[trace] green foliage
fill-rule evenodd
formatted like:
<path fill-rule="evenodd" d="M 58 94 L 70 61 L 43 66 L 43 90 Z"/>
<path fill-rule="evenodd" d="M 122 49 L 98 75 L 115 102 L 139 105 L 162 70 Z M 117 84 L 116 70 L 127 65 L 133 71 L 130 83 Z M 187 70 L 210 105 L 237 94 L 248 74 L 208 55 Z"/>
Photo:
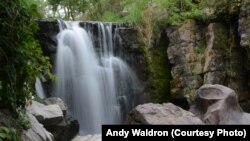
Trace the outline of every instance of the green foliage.
<path fill-rule="evenodd" d="M 34 92 L 34 86 L 35 76 L 48 78 L 52 76 L 50 72 L 51 66 L 49 62 L 49 58 L 42 55 L 42 51 L 38 43 L 34 38 L 34 34 L 37 30 L 38 26 L 34 19 L 40 16 L 37 10 L 37 6 L 33 3 L 28 3 L 24 0 L 2 0 L 0 3 L 0 16 L 1 14 L 0 23 L 0 66 L 1 64 L 0 73 L 0 80 L 1 84 L 0 89 L 0 108 L 7 108 L 17 113 L 17 109 L 21 109 L 25 107 L 26 103 L 30 100 L 32 95 Z"/>
<path fill-rule="evenodd" d="M 18 133 L 16 129 L 10 127 L 10 128 L 4 126 L 0 126 L 0 141 L 21 141 L 20 136 L 19 134 L 18 136 Z"/>
<path fill-rule="evenodd" d="M 18 115 L 17 124 L 21 129 L 25 129 L 26 130 L 30 128 L 31 127 L 31 123 L 28 116 L 27 115 L 25 110 L 24 109 L 20 109 L 18 112 Z"/>
<path fill-rule="evenodd" d="M 87 0 L 48 0 L 48 4 L 52 6 L 53 16 L 54 17 L 59 17 L 65 19 L 74 20 L 78 17 L 82 16 L 85 11 L 86 6 L 87 6 L 89 1 Z"/>
<path fill-rule="evenodd" d="M 95 20 L 111 22 L 119 22 L 123 19 L 121 19 L 122 15 L 121 12 L 123 9 L 121 2 L 124 0 L 92 0 L 88 1 L 88 6 L 84 15 L 82 18 L 82 19 L 93 20 L 91 21 Z"/>
<path fill-rule="evenodd" d="M 197 47 L 194 49 L 195 53 L 199 54 L 203 54 L 206 48 L 206 46 L 199 46 L 201 47 Z"/>
<path fill-rule="evenodd" d="M 115 13 L 108 11 L 106 12 L 105 12 L 102 18 L 102 21 L 107 22 L 111 22 L 109 21 L 116 22 L 120 22 L 121 20 L 120 16 L 116 13 Z"/>

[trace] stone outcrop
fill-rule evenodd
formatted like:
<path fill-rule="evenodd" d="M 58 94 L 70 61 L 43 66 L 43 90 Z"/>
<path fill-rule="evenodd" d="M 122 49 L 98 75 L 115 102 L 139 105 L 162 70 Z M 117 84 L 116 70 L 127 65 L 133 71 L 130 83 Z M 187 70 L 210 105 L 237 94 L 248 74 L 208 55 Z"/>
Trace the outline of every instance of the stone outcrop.
<path fill-rule="evenodd" d="M 54 125 L 60 123 L 63 119 L 63 114 L 61 108 L 57 105 L 56 104 L 52 105 L 45 105 L 35 101 L 32 101 L 32 104 L 27 108 L 28 112 L 35 116 L 38 121 L 43 124 L 48 125 Z"/>
<path fill-rule="evenodd" d="M 44 128 L 42 124 L 40 124 L 37 120 L 32 114 L 29 113 L 27 114 L 30 120 L 31 124 L 31 128 L 25 131 L 25 130 L 23 131 L 22 136 L 22 141 L 53 141 L 53 135 Z"/>
<path fill-rule="evenodd" d="M 67 114 L 67 108 L 64 103 L 60 98 L 56 97 L 51 97 L 44 100 L 45 105 L 46 103 L 49 107 L 49 105 L 53 105 L 55 104 L 59 106 L 62 111 L 64 115 L 62 120 L 59 123 L 50 125 L 45 125 L 45 128 L 49 131 L 54 135 L 56 141 L 68 141 L 75 137 L 76 133 L 77 135 L 79 131 L 79 124 L 77 120 L 73 118 L 68 115 Z"/>
<path fill-rule="evenodd" d="M 207 44 L 206 49 L 204 53 L 204 63 L 203 72 L 205 76 L 204 79 L 204 84 L 224 84 L 225 82 L 225 66 L 224 55 L 223 50 L 224 52 L 227 48 L 228 37 L 227 36 L 227 32 L 226 27 L 219 23 L 212 23 L 208 25 L 207 30 Z"/>
<path fill-rule="evenodd" d="M 249 23 L 250 19 L 250 1 L 248 0 L 242 0 L 241 9 L 240 7 L 239 21 L 239 25 L 238 30 L 240 37 L 240 44 L 241 46 L 249 48 L 250 46 L 250 40 L 249 42 L 250 36 L 250 21 Z"/>
<path fill-rule="evenodd" d="M 248 0 L 241 0 L 240 13 L 239 12 L 238 23 L 238 32 L 240 39 L 239 38 L 240 47 L 241 45 L 244 49 L 244 53 L 247 54 L 245 58 L 246 61 L 242 62 L 245 64 L 244 70 L 246 70 L 246 72 L 244 76 L 245 77 L 245 81 L 244 79 L 234 79 L 238 81 L 244 81 L 241 83 L 247 84 L 247 88 L 245 88 L 245 92 L 246 91 L 249 89 L 250 85 L 250 74 L 249 76 L 250 68 L 250 1 Z M 242 108 L 249 111 L 247 112 L 250 112 L 250 108 L 249 110 L 250 104 L 250 100 L 246 98 L 242 99 L 242 100 L 246 101 L 240 104 L 244 107 Z M 242 52 L 241 54 L 243 54 Z M 239 66 L 239 63 L 238 64 Z M 249 94 L 248 95 L 249 97 Z"/>
<path fill-rule="evenodd" d="M 27 109 L 28 112 L 34 116 L 35 116 L 38 121 L 43 124 L 44 128 L 53 134 L 55 141 L 68 141 L 70 140 L 78 133 L 79 129 L 79 125 L 77 121 L 70 117 L 68 117 L 66 109 L 67 109 L 63 102 L 60 98 L 52 97 L 50 98 L 44 100 L 44 101 L 47 105 L 34 101 L 32 101 L 32 103 Z"/>
<path fill-rule="evenodd" d="M 29 120 L 31 124 L 31 126 L 30 128 L 26 130 L 22 130 L 21 135 L 21 140 L 24 141 L 54 141 L 53 139 L 53 135 L 44 128 L 42 124 L 40 124 L 37 120 L 32 114 L 28 113 L 27 112 L 27 117 Z M 0 109 L 0 126 L 11 127 L 15 129 L 19 129 L 17 127 L 17 123 L 16 119 L 13 118 L 13 116 L 9 110 Z"/>
<path fill-rule="evenodd" d="M 190 111 L 200 118 L 204 123 L 209 124 L 250 124 L 250 114 L 243 112 L 238 102 L 238 97 L 236 93 L 231 89 L 222 85 L 217 85 L 205 84 L 199 89 L 197 91 L 194 104 L 191 108 Z"/>
<path fill-rule="evenodd" d="M 178 27 L 173 27 L 167 28 L 166 32 L 169 39 L 169 46 L 167 50 L 169 62 L 173 65 L 171 72 L 173 80 L 171 82 L 171 93 L 174 98 L 185 98 L 190 102 L 195 93 L 195 90 L 199 88 L 202 84 L 202 79 L 201 74 L 203 73 L 202 54 L 197 54 L 196 52 L 196 48 L 198 48 L 199 44 L 202 44 L 197 40 L 201 40 L 201 34 L 197 31 L 197 27 L 195 21 L 191 20 L 187 20 L 182 26 Z"/>
<path fill-rule="evenodd" d="M 57 43 L 57 35 L 59 31 L 59 24 L 57 20 L 50 20 L 52 21 L 44 20 L 39 20 L 37 21 L 39 28 L 39 29 L 35 36 L 38 40 L 42 48 L 44 55 L 46 55 L 50 57 L 51 59 L 51 63 L 53 63 L 53 61 L 55 58 Z"/>
<path fill-rule="evenodd" d="M 56 56 L 57 44 L 57 35 L 59 31 L 59 24 L 57 20 L 38 20 L 37 23 L 38 23 L 39 29 L 35 35 L 35 38 L 38 40 L 41 47 L 44 55 L 49 57 L 50 59 L 51 64 L 53 64 L 55 60 Z M 47 97 L 51 96 L 53 91 L 53 82 L 50 80 L 49 80 L 42 84 L 45 91 L 45 94 L 47 94 Z M 51 66 L 54 67 L 54 65 Z M 54 71 L 54 68 L 53 69 Z"/>
<path fill-rule="evenodd" d="M 59 106 L 65 116 L 67 113 L 66 114 L 67 109 L 63 101 L 61 101 L 63 100 L 57 97 L 51 97 L 46 99 L 45 98 L 44 103 L 47 105 L 54 105 L 54 104 Z"/>
<path fill-rule="evenodd" d="M 77 136 L 73 139 L 70 141 L 101 141 L 102 139 L 101 135 L 95 134 L 97 135 L 91 135 L 81 136 Z"/>
<path fill-rule="evenodd" d="M 229 29 L 223 22 L 210 23 L 201 25 L 192 20 L 188 20 L 179 26 L 171 26 L 166 28 L 166 33 L 169 39 L 169 45 L 167 51 L 168 55 L 168 59 L 172 66 L 171 73 L 173 79 L 171 82 L 171 95 L 173 99 L 186 99 L 190 105 L 193 101 L 194 96 L 197 89 L 204 84 L 221 84 L 229 87 L 236 91 L 241 101 L 249 98 L 248 90 L 250 85 L 248 77 L 247 68 L 248 61 L 246 60 L 247 56 L 245 49 L 241 47 L 238 41 L 236 27 L 232 22 Z M 244 29 L 242 34 L 246 34 Z"/>
<path fill-rule="evenodd" d="M 186 111 L 179 107 L 171 103 L 156 104 L 150 103 L 146 103 L 148 104 L 139 105 L 132 110 L 128 117 L 127 122 L 129 124 L 148 124 L 152 125 L 157 124 L 203 124 L 203 123 L 200 119 L 190 112 Z"/>

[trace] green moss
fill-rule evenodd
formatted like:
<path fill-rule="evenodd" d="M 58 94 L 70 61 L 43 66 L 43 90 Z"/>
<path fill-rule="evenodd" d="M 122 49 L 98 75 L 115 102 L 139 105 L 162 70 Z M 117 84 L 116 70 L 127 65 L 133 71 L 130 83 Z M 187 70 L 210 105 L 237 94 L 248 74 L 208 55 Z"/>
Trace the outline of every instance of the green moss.
<path fill-rule="evenodd" d="M 150 54 L 152 58 L 152 65 L 151 63 L 152 70 L 152 74 L 150 78 L 152 85 L 153 90 L 152 92 L 153 96 L 153 100 L 156 102 L 165 102 L 170 100 L 170 86 L 171 74 L 169 66 L 166 48 L 161 46 L 159 47 L 153 48 Z"/>
<path fill-rule="evenodd" d="M 162 36 L 162 37 L 160 40 L 158 45 L 150 50 L 148 54 L 149 54 L 150 60 L 149 66 L 150 70 L 149 82 L 151 86 L 151 91 L 152 97 L 154 102 L 158 102 L 160 103 L 169 101 L 171 97 L 170 96 L 170 88 L 171 72 L 170 65 L 168 61 L 167 50 L 168 41 L 166 36 Z"/>
<path fill-rule="evenodd" d="M 168 41 L 166 36 L 161 36 L 158 45 L 150 49 L 146 48 L 143 41 L 139 39 L 139 43 L 144 56 L 144 59 L 147 65 L 147 68 L 145 68 L 146 73 L 147 71 L 148 76 L 146 86 L 146 90 L 144 90 L 151 94 L 150 95 L 153 102 L 163 103 L 164 102 L 170 101 L 170 88 L 171 72 L 170 65 L 168 61 L 167 51 Z"/>
<path fill-rule="evenodd" d="M 203 54 L 204 53 L 206 48 L 206 44 L 204 44 L 202 43 L 201 45 L 195 48 L 194 47 L 194 52 L 197 54 Z"/>

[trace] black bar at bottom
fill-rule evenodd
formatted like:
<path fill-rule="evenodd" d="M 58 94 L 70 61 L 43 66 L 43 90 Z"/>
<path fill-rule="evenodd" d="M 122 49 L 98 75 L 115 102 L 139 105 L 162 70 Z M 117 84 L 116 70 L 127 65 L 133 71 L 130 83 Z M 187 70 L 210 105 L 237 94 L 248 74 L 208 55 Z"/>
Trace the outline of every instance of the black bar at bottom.
<path fill-rule="evenodd" d="M 158 140 L 156 141 L 162 140 L 167 141 L 165 140 L 193 139 L 197 138 L 198 139 L 207 140 L 230 139 L 242 141 L 240 140 L 249 140 L 250 138 L 250 125 L 103 125 L 102 128 L 102 141 L 111 141 L 109 140 L 125 141 L 141 139 Z"/>

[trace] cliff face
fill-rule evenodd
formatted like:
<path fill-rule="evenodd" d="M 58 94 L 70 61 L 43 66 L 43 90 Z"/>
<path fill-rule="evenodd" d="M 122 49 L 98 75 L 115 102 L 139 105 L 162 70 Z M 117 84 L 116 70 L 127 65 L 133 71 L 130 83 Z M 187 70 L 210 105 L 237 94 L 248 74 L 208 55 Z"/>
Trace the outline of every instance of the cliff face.
<path fill-rule="evenodd" d="M 229 18 L 230 22 L 216 21 L 218 22 L 201 23 L 191 20 L 186 21 L 183 25 L 176 27 L 166 27 L 166 33 L 170 42 L 167 51 L 169 60 L 172 65 L 171 72 L 173 79 L 171 82 L 171 96 L 175 99 L 183 98 L 188 100 L 189 104 L 193 102 L 193 97 L 197 89 L 204 84 L 221 84 L 229 87 L 236 91 L 239 97 L 239 100 L 243 103 L 249 100 L 250 97 L 249 92 L 250 85 L 249 70 L 250 63 L 249 65 L 250 29 L 250 2 L 247 0 L 243 0 L 239 12 L 233 13 Z"/>

